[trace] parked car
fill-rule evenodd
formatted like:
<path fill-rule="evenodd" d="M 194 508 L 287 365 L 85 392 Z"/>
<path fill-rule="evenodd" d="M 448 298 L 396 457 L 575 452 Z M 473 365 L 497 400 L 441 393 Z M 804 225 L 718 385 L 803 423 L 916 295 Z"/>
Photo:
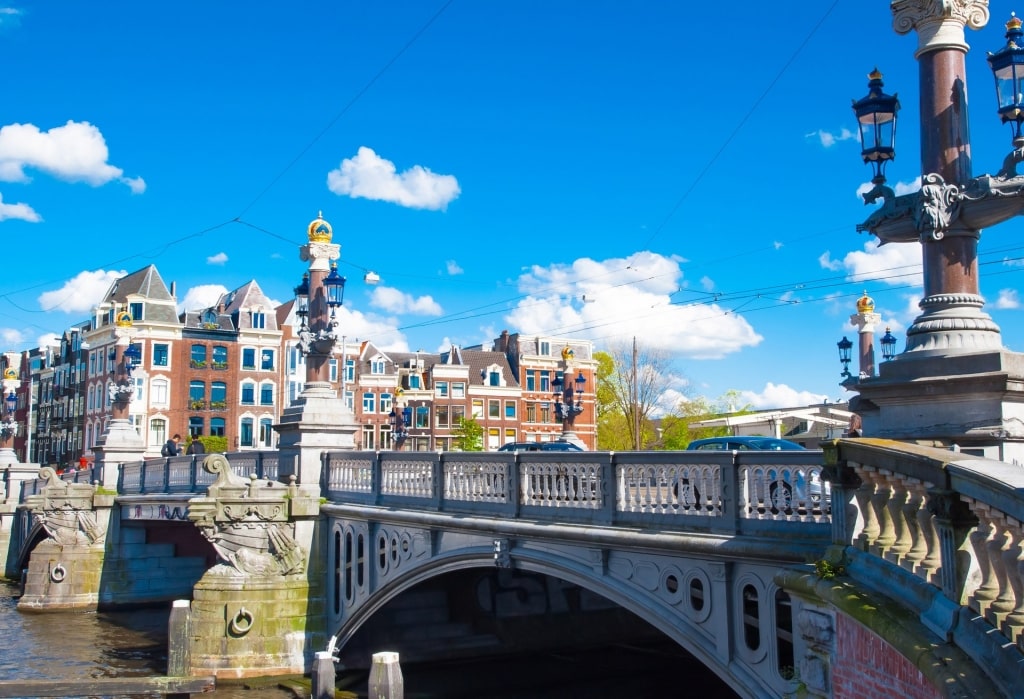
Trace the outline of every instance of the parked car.
<path fill-rule="evenodd" d="M 775 468 L 767 468 L 765 472 L 765 478 L 768 482 L 768 504 L 774 512 L 791 513 L 794 500 L 806 503 L 812 508 L 822 508 L 822 498 L 829 499 L 827 485 L 823 488 L 819 469 L 808 469 L 806 477 L 803 472 L 797 472 L 793 483 L 790 483 L 788 471 L 780 484 Z M 702 439 L 693 441 L 687 446 L 687 450 L 714 451 L 790 451 L 807 450 L 804 446 L 792 441 L 766 436 L 728 436 Z"/>
<path fill-rule="evenodd" d="M 723 450 L 727 451 L 738 450 L 806 450 L 804 446 L 794 442 L 782 439 L 764 436 L 729 436 L 725 437 L 715 437 L 697 440 L 690 442 L 686 450 Z"/>
<path fill-rule="evenodd" d="M 566 441 L 554 441 L 552 442 L 513 442 L 507 443 L 501 446 L 497 451 L 583 451 L 583 449 L 577 445 Z"/>

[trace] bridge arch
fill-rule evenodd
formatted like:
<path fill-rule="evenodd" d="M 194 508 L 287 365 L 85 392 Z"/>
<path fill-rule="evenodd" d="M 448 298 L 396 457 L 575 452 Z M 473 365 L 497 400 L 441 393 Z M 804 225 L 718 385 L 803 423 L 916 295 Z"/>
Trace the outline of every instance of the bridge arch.
<path fill-rule="evenodd" d="M 602 597 L 639 618 L 693 656 L 741 696 L 755 697 L 782 693 L 790 683 L 776 672 L 766 673 L 764 669 L 778 658 L 773 646 L 774 596 L 778 586 L 771 580 L 778 567 L 736 566 L 738 573 L 732 576 L 733 564 L 705 559 L 601 549 L 518 539 L 511 541 L 463 533 L 454 535 L 396 524 L 331 518 L 328 568 L 336 572 L 328 581 L 328 595 L 337 605 L 330 609 L 329 633 L 336 635 L 338 647 L 344 647 L 363 626 L 389 602 L 422 583 L 450 573 L 507 567 L 518 571 L 545 575 L 576 585 Z M 758 648 L 747 653 L 741 649 L 744 617 L 740 592 L 746 585 L 757 589 Z M 360 575 L 353 568 L 365 566 Z M 449 537 L 458 543 L 448 547 Z"/>

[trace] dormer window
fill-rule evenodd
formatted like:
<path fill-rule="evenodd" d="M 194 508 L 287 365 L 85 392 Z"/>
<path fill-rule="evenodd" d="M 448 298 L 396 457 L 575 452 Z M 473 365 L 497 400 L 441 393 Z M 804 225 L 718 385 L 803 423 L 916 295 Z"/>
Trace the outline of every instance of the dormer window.
<path fill-rule="evenodd" d="M 204 325 L 218 325 L 217 315 L 213 310 L 208 310 L 203 314 L 202 321 Z"/>
<path fill-rule="evenodd" d="M 386 363 L 383 357 L 379 357 L 372 358 L 370 365 L 371 375 L 381 375 L 385 374 L 386 368 Z"/>
<path fill-rule="evenodd" d="M 265 314 L 261 311 L 257 310 L 251 312 L 251 327 L 254 329 L 265 329 Z"/>

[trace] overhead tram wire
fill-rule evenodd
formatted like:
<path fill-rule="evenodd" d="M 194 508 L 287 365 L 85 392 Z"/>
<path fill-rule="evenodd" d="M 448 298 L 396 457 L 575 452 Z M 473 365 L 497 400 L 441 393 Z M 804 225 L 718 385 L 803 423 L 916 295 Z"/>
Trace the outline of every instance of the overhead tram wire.
<path fill-rule="evenodd" d="M 236 218 L 240 219 L 244 215 L 258 202 L 321 140 L 334 126 L 418 40 L 456 0 L 447 0 L 392 57 L 349 101 L 305 147 L 276 175 L 262 191 L 239 212 Z"/>
<path fill-rule="evenodd" d="M 657 237 L 682 205 L 736 137 L 759 106 L 765 99 L 824 23 L 838 5 L 841 0 L 835 0 L 829 7 L 767 86 L 753 103 L 733 130 L 679 198 L 662 221 L 652 232 L 644 244 L 648 248 L 652 240 Z"/>

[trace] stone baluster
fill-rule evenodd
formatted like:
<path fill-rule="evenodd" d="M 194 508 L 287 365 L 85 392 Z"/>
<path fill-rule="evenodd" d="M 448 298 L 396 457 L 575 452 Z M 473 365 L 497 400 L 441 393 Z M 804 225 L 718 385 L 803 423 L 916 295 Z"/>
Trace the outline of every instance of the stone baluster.
<path fill-rule="evenodd" d="M 884 558 L 886 553 L 896 540 L 894 524 L 888 505 L 895 492 L 890 479 L 891 474 L 886 471 L 873 469 L 872 478 L 875 484 L 874 492 L 870 499 L 870 509 L 874 512 L 878 525 L 879 530 L 870 552 L 877 556 Z"/>
<path fill-rule="evenodd" d="M 934 516 L 932 520 L 938 536 L 940 553 L 938 575 L 938 582 L 945 596 L 958 605 L 965 605 L 973 590 L 971 545 L 968 538 L 970 533 L 978 524 L 978 518 L 958 493 L 946 489 L 930 488 L 928 492 L 928 509 Z"/>
<path fill-rule="evenodd" d="M 909 494 L 906 481 L 901 476 L 888 472 L 883 472 L 891 489 L 891 495 L 885 503 L 888 517 L 893 524 L 893 542 L 885 553 L 885 558 L 895 565 L 900 565 L 905 554 L 911 549 L 912 543 L 911 533 L 905 512 L 909 501 Z"/>
<path fill-rule="evenodd" d="M 970 608 L 982 615 L 986 614 L 990 604 L 998 594 L 998 582 L 990 558 L 990 547 L 988 543 L 994 534 L 995 530 L 988 516 L 988 506 L 972 499 L 964 498 L 979 520 L 977 527 L 970 533 L 969 538 L 972 550 L 980 578 L 976 587 L 971 595 L 969 604 Z"/>
<path fill-rule="evenodd" d="M 1007 528 L 1011 538 L 1010 544 L 1004 551 L 1004 557 L 1005 565 L 1015 600 L 1015 606 L 1009 613 L 1004 621 L 1004 632 L 1007 637 L 1017 642 L 1018 646 L 1024 650 L 1024 550 L 1021 545 L 1024 541 L 1024 531 L 1021 526 L 1021 522 L 1011 517 L 1007 517 Z"/>
<path fill-rule="evenodd" d="M 855 499 L 863 521 L 861 530 L 856 541 L 857 547 L 865 551 L 869 550 L 874 546 L 880 530 L 879 522 L 872 504 L 876 486 L 874 478 L 876 474 L 874 469 L 864 465 L 858 472 L 863 484 L 855 491 Z"/>
<path fill-rule="evenodd" d="M 1000 512 L 989 510 L 996 533 L 990 538 L 988 544 L 990 559 L 998 587 L 998 594 L 989 607 L 986 617 L 994 627 L 1001 628 L 1002 620 L 1015 608 L 1016 604 L 1013 589 L 1009 581 L 1010 577 L 1007 562 L 1006 554 L 1012 542 L 1012 536 L 1006 524 L 1006 517 Z M 1015 562 L 1016 556 L 1012 556 Z"/>
<path fill-rule="evenodd" d="M 942 548 L 938 528 L 935 521 L 935 516 L 928 506 L 928 491 L 932 488 L 932 484 L 922 484 L 924 497 L 921 509 L 917 511 L 917 518 L 926 546 L 926 554 L 915 571 L 918 576 L 935 585 L 941 586 L 940 572 Z"/>
<path fill-rule="evenodd" d="M 924 507 L 925 495 L 921 481 L 909 477 L 904 479 L 905 488 L 907 493 L 907 499 L 902 512 L 904 521 L 910 540 L 910 546 L 899 564 L 910 572 L 916 572 L 927 553 L 928 543 L 919 516 Z"/>

